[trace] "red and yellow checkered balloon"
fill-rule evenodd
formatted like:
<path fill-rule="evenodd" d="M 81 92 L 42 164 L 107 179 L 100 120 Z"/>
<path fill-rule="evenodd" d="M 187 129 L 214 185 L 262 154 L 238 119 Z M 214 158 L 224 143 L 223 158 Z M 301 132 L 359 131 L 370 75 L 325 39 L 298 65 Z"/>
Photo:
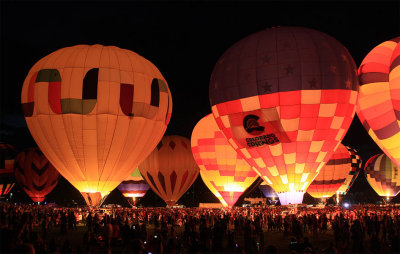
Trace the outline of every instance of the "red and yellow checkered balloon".
<path fill-rule="evenodd" d="M 193 131 L 191 139 L 192 152 L 196 162 L 200 169 L 200 174 L 206 185 L 210 190 L 220 201 L 225 206 L 232 207 L 243 193 L 258 177 L 257 173 L 251 169 L 250 165 L 231 147 L 223 133 L 218 127 L 211 113 L 198 122 Z"/>
<path fill-rule="evenodd" d="M 332 37 L 312 29 L 297 27 L 284 27 L 267 29 L 244 38 L 225 52 L 214 67 L 209 88 L 212 111 L 218 125 L 236 151 L 242 155 L 264 180 L 271 185 L 278 194 L 282 204 L 302 202 L 303 194 L 309 185 L 331 156 L 348 130 L 354 116 L 358 90 L 357 73 L 355 63 L 346 48 Z"/>
<path fill-rule="evenodd" d="M 400 167 L 400 128 L 399 124 L 400 118 L 400 36 L 391 40 L 382 43 L 370 51 L 361 64 L 359 70 L 359 76 L 360 86 L 359 97 L 357 105 L 357 114 L 361 122 L 368 132 L 371 137 L 390 159 Z"/>

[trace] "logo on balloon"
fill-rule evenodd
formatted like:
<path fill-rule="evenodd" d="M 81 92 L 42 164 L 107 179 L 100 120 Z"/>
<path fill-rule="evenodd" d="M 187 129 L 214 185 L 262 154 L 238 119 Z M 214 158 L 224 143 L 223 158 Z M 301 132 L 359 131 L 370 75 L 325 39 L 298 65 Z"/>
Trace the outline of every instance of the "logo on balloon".
<path fill-rule="evenodd" d="M 260 134 L 265 131 L 264 130 L 265 128 L 258 123 L 259 117 L 251 114 L 252 115 L 247 115 L 243 120 L 243 126 L 247 133 L 248 133 L 255 136 Z"/>
<path fill-rule="evenodd" d="M 260 125 L 258 121 L 259 117 L 255 115 L 250 114 L 243 118 L 243 126 L 247 133 L 254 136 L 259 135 L 263 133 L 265 129 L 265 127 Z M 269 145 L 280 142 L 279 141 L 279 140 L 274 133 L 265 135 L 259 136 L 252 138 L 246 138 L 247 145 L 248 147 L 261 146 L 265 145 L 265 144 Z"/>

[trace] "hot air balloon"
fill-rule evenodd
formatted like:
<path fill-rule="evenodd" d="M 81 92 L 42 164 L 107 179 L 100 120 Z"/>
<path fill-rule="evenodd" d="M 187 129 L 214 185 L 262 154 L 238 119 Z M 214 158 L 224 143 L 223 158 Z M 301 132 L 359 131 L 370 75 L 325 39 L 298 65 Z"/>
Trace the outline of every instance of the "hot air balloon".
<path fill-rule="evenodd" d="M 231 147 L 224 135 L 219 129 L 213 116 L 209 114 L 198 122 L 193 130 L 191 140 L 192 151 L 196 162 L 200 169 L 200 174 L 207 187 L 211 186 L 214 188 L 210 188 L 211 192 L 219 199 L 224 206 L 232 207 L 247 188 L 254 183 L 258 176 L 252 169 L 248 163 Z M 225 201 L 221 201 L 221 197 Z"/>
<path fill-rule="evenodd" d="M 44 202 L 45 196 L 51 192 L 57 184 L 61 177 L 59 173 L 49 161 L 38 148 L 30 148 L 21 152 L 16 156 L 15 160 L 14 169 L 15 177 L 17 182 L 34 202 Z"/>
<path fill-rule="evenodd" d="M 352 169 L 352 163 L 351 152 L 343 145 L 341 143 L 325 166 L 323 167 L 308 188 L 307 191 L 312 197 L 319 199 L 324 203 L 326 199 L 334 195 L 338 190 L 344 183 Z"/>
<path fill-rule="evenodd" d="M 190 147 L 190 140 L 184 137 L 174 135 L 170 136 L 164 136 L 152 153 L 139 165 L 140 173 L 156 194 L 163 199 L 168 206 L 173 206 L 195 181 L 199 173 L 199 169 L 194 160 Z"/>
<path fill-rule="evenodd" d="M 264 30 L 246 37 L 227 50 L 218 61 L 212 73 L 209 89 L 212 111 L 218 125 L 236 151 L 242 155 L 253 168 L 277 193 L 282 204 L 301 203 L 305 191 L 316 175 L 329 159 L 343 138 L 354 116 L 358 90 L 356 67 L 352 58 L 346 48 L 332 37 L 312 29 L 297 27 L 282 27 Z"/>
<path fill-rule="evenodd" d="M 360 84 L 359 98 L 357 104 L 357 114 L 361 122 L 372 138 L 390 159 L 398 166 L 400 166 L 400 129 L 398 122 L 400 119 L 400 95 L 399 91 L 400 81 L 400 37 L 384 42 L 372 49 L 364 59 L 361 64 L 358 71 Z"/>
<path fill-rule="evenodd" d="M 269 184 L 265 182 L 262 182 L 258 187 L 265 197 L 269 199 L 270 203 L 274 205 L 276 204 L 278 200 L 278 196 L 271 186 L 267 185 Z"/>
<path fill-rule="evenodd" d="M 117 187 L 118 189 L 133 207 L 136 203 L 136 198 L 140 198 L 144 196 L 148 190 L 149 186 L 143 178 L 140 173 L 139 169 L 137 168 L 132 172 L 130 176 L 126 179 Z"/>
<path fill-rule="evenodd" d="M 165 80 L 159 71 L 151 62 L 131 51 L 112 46 L 92 45 L 79 45 L 61 49 L 43 58 L 32 67 L 25 80 L 21 95 L 22 107 L 29 130 L 46 157 L 69 182 L 82 193 L 88 205 L 96 205 L 111 191 L 119 185 L 155 147 L 163 135 L 170 119 L 172 108 L 171 94 Z"/>
<path fill-rule="evenodd" d="M 343 184 L 341 186 L 337 191 L 337 193 L 346 195 L 345 194 L 347 193 L 358 176 L 361 169 L 362 161 L 357 151 L 357 150 L 354 149 L 348 146 L 346 146 L 350 154 L 351 162 L 351 169 Z"/>
<path fill-rule="evenodd" d="M 400 191 L 400 174 L 399 169 L 395 163 L 385 154 L 379 154 L 370 158 L 367 162 L 365 166 L 365 174 L 368 182 L 377 194 L 382 197 L 386 197 L 387 201 L 390 201 L 391 198 L 397 195 Z"/>
<path fill-rule="evenodd" d="M 4 143 L 0 142 L 0 196 L 6 195 L 9 194 L 15 183 L 14 172 L 14 160 L 17 153 L 15 147 L 9 144 Z"/>

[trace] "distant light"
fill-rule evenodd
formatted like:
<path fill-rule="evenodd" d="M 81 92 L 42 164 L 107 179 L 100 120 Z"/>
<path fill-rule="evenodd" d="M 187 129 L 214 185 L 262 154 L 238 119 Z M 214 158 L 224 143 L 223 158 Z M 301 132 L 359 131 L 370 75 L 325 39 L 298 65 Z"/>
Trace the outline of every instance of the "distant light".
<path fill-rule="evenodd" d="M 348 203 L 344 203 L 344 205 L 342 205 L 346 208 L 349 208 L 350 206 L 350 204 Z"/>

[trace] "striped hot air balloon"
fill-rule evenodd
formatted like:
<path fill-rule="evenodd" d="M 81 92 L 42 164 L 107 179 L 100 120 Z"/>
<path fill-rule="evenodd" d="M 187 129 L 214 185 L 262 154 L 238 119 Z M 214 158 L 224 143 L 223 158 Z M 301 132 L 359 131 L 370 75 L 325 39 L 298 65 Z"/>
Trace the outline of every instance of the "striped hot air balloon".
<path fill-rule="evenodd" d="M 347 194 L 352 185 L 355 181 L 359 174 L 361 169 L 362 163 L 361 157 L 359 155 L 356 149 L 354 149 L 348 146 L 346 146 L 346 147 L 350 154 L 351 164 L 351 169 L 343 184 L 342 185 L 337 191 L 338 194 Z"/>
<path fill-rule="evenodd" d="M 308 188 L 307 191 L 311 196 L 315 198 L 324 199 L 329 198 L 334 195 L 343 184 L 348 177 L 349 173 L 352 169 L 352 162 L 351 153 L 348 148 L 341 144 L 340 145 L 331 157 L 327 164 L 321 169 L 317 176 Z"/>
<path fill-rule="evenodd" d="M 155 193 L 163 199 L 168 206 L 173 206 L 195 181 L 199 173 L 199 169 L 195 162 L 191 151 L 190 140 L 184 137 L 173 135 L 171 136 L 164 136 L 157 146 L 153 151 L 139 166 L 140 173 Z"/>
<path fill-rule="evenodd" d="M 358 87 L 356 66 L 350 54 L 342 44 L 326 34 L 311 29 L 298 27 L 282 27 L 264 30 L 246 37 L 227 50 L 218 61 L 213 71 L 209 86 L 210 100 L 213 114 L 219 127 L 224 133 L 230 143 L 277 193 L 282 204 L 301 203 L 304 193 L 321 168 L 326 164 L 346 133 L 354 116 Z"/>
<path fill-rule="evenodd" d="M 400 128 L 399 124 L 400 116 L 400 36 L 391 40 L 381 43 L 369 52 L 362 62 L 359 68 L 359 76 L 360 86 L 359 97 L 357 105 L 357 114 L 361 122 L 372 138 L 387 156 L 400 167 Z"/>
<path fill-rule="evenodd" d="M 132 172 L 130 176 L 126 179 L 117 187 L 118 189 L 128 201 L 131 205 L 135 205 L 136 203 L 136 198 L 140 198 L 144 196 L 148 190 L 149 186 L 143 178 L 140 173 L 139 169 L 137 168 Z"/>
<path fill-rule="evenodd" d="M 367 162 L 365 166 L 365 173 L 367 180 L 371 186 L 378 195 L 382 197 L 386 197 L 388 200 L 393 197 L 397 195 L 400 191 L 400 174 L 399 169 L 395 163 L 385 154 L 379 154 L 370 158 Z"/>
<path fill-rule="evenodd" d="M 224 135 L 219 129 L 211 113 L 198 122 L 193 130 L 191 140 L 192 151 L 196 162 L 200 169 L 200 174 L 206 185 L 210 190 L 221 202 L 225 206 L 232 207 L 243 193 L 255 182 L 258 177 L 257 173 L 249 165 L 231 146 Z M 212 188 L 209 187 L 211 184 Z"/>
<path fill-rule="evenodd" d="M 14 146 L 4 143 L 1 142 L 0 145 L 0 196 L 1 196 L 9 194 L 15 183 L 14 172 L 14 168 L 13 170 L 15 157 L 17 154 L 17 152 Z"/>
<path fill-rule="evenodd" d="M 45 196 L 51 192 L 57 184 L 61 177 L 59 173 L 55 168 L 38 148 L 30 148 L 21 152 L 16 156 L 15 160 L 14 171 L 17 182 L 34 202 L 44 202 Z"/>

